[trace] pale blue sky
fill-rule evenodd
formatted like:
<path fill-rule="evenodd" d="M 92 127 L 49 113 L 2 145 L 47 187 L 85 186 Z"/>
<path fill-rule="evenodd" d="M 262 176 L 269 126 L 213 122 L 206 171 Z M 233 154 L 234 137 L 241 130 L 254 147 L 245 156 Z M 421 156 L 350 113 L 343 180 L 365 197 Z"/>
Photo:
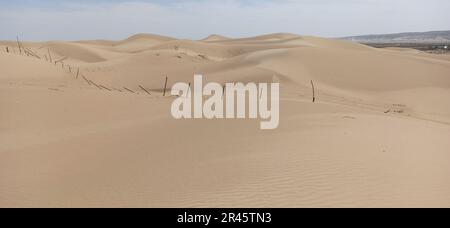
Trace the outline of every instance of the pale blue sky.
<path fill-rule="evenodd" d="M 116 0 L 45 0 L 41 1 L 31 0 L 0 0 L 0 40 L 12 40 L 18 35 L 25 40 L 67 40 L 90 39 L 122 39 L 136 33 L 152 33 L 190 39 L 200 39 L 210 34 L 220 34 L 233 37 L 241 37 L 278 32 L 287 32 L 305 35 L 312 35 L 328 37 L 335 37 L 365 34 L 388 33 L 415 31 L 450 30 L 450 1 L 446 0 L 174 0 L 170 1 L 158 0 L 136 0 L 132 1 Z"/>

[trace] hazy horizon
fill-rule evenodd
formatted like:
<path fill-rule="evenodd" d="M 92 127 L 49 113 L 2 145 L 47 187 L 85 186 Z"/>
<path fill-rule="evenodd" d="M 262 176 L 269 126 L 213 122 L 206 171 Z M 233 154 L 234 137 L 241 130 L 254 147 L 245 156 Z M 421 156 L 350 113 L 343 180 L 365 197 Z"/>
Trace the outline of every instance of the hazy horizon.
<path fill-rule="evenodd" d="M 340 1 L 322 0 L 318 1 L 304 0 L 264 0 L 260 1 L 228 0 L 223 1 L 213 0 L 177 0 L 173 1 L 149 0 L 126 1 L 120 0 L 109 1 L 99 0 L 94 1 L 48 0 L 36 2 L 28 0 L 20 0 L 12 2 L 1 1 L 0 18 L 0 40 L 13 40 L 18 35 L 24 40 L 54 40 L 123 39 L 137 33 L 147 33 L 170 36 L 183 39 L 202 39 L 214 33 L 235 38 L 282 32 L 325 37 L 342 37 L 373 34 L 438 31 L 450 29 L 446 22 L 450 20 L 450 16 L 446 13 L 450 7 L 450 2 L 442 0 L 414 0 L 410 1 L 402 0 L 397 1 L 347 0 Z"/>

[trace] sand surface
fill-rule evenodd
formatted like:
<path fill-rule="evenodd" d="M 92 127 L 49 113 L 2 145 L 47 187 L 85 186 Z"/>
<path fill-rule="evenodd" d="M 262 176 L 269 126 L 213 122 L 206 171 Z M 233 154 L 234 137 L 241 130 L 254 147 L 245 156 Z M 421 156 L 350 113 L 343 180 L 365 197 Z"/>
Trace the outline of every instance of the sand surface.
<path fill-rule="evenodd" d="M 22 43 L 28 53 L 20 52 L 15 42 L 0 41 L 0 207 L 450 207 L 450 58 L 408 50 L 377 49 L 350 42 L 285 34 L 274 34 L 235 40 L 215 34 L 201 41 L 184 40 L 154 35 L 140 34 L 121 41 L 98 40 L 71 42 L 59 41 Z M 194 72 L 204 74 L 207 82 L 281 82 L 281 115 L 279 129 L 267 131 L 260 130 L 258 120 L 174 120 L 169 112 L 174 97 L 162 96 L 165 77 L 169 77 L 169 87 L 175 83 L 192 81 Z M 315 81 L 318 101 L 312 104 L 310 80 Z"/>

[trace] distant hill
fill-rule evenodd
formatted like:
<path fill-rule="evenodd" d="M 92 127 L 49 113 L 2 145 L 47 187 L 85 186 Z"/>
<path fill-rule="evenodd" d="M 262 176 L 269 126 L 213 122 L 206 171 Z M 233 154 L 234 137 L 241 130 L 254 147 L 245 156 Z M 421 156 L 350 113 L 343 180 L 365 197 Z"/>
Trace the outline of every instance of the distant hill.
<path fill-rule="evenodd" d="M 432 31 L 428 32 L 416 32 L 404 33 L 390 34 L 368 35 L 348 37 L 341 38 L 341 39 L 348 40 L 361 43 L 450 43 L 450 31 Z"/>
<path fill-rule="evenodd" d="M 220 41 L 229 40 L 230 38 L 220 35 L 214 34 L 212 35 L 211 35 L 201 41 L 211 42 L 218 41 Z"/>

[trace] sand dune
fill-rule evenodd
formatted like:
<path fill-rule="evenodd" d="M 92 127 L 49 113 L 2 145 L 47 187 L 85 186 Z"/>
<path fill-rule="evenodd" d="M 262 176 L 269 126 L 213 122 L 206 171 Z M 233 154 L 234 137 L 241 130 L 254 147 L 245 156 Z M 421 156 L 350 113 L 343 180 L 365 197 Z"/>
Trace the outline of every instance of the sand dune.
<path fill-rule="evenodd" d="M 79 41 L 23 42 L 22 52 L 13 41 L 0 42 L 0 175 L 0 207 L 116 207 L 377 207 L 450 207 L 450 153 L 450 58 L 408 50 L 373 48 L 351 42 L 286 34 L 273 34 L 233 40 L 216 34 L 200 41 L 183 40 L 148 34 L 140 34 L 121 41 Z M 272 131 L 261 131 L 256 120 L 174 120 L 169 113 L 174 97 L 162 96 L 165 78 L 169 77 L 169 87 L 177 82 L 192 82 L 194 73 L 203 73 L 208 82 L 281 82 L 281 108 L 280 127 Z M 316 83 L 318 103 L 311 103 L 311 79 Z M 23 46 L 34 54 L 25 53 Z"/>

